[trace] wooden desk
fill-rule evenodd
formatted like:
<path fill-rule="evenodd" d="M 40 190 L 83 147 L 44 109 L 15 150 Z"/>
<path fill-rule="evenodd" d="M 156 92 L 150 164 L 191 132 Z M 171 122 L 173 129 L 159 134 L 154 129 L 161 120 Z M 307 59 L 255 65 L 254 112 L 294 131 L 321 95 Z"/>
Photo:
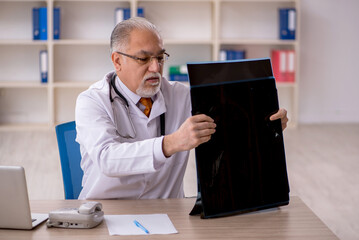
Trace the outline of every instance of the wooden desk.
<path fill-rule="evenodd" d="M 38 240 L 49 239 L 84 239 L 88 240 L 95 239 L 192 239 L 269 239 L 278 240 L 282 239 L 311 240 L 322 240 L 338 239 L 308 207 L 297 197 L 292 197 L 289 205 L 278 209 L 274 209 L 253 213 L 213 219 L 202 219 L 198 216 L 189 216 L 188 214 L 194 205 L 195 199 L 136 200 L 101 200 L 105 214 L 140 214 L 167 213 L 179 233 L 170 235 L 109 236 L 105 221 L 96 228 L 92 229 L 71 229 L 47 228 L 44 223 L 33 230 L 8 230 L 0 229 L 0 239 L 34 239 Z M 64 207 L 77 207 L 83 201 L 73 200 L 50 200 L 48 201 L 31 201 L 31 206 L 32 212 L 41 213 L 47 213 L 52 210 Z"/>

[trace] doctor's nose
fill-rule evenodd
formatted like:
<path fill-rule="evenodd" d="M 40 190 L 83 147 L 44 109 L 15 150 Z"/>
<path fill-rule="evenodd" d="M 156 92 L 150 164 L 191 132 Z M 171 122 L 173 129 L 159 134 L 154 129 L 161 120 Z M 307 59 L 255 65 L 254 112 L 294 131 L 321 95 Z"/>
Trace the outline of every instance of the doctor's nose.
<path fill-rule="evenodd" d="M 148 67 L 149 71 L 154 72 L 159 72 L 162 66 L 162 65 L 157 58 L 152 58 L 150 61 L 150 62 Z"/>

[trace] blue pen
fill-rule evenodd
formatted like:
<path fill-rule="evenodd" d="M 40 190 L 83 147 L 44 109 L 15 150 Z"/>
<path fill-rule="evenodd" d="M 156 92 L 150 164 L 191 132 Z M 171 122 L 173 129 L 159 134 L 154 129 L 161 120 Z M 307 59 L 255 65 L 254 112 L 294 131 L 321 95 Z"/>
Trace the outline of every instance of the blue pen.
<path fill-rule="evenodd" d="M 136 220 L 134 220 L 134 224 L 145 232 L 145 233 L 149 234 L 149 231 Z"/>

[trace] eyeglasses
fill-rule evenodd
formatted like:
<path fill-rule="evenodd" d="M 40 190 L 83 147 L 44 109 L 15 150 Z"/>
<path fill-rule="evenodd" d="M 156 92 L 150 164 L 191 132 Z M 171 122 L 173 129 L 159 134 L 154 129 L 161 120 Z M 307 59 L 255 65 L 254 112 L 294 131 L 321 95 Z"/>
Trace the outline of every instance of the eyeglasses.
<path fill-rule="evenodd" d="M 137 61 L 139 64 L 144 65 L 148 63 L 152 62 L 152 61 L 155 57 L 160 65 L 161 65 L 166 61 L 167 61 L 170 55 L 169 54 L 165 52 L 157 56 L 149 56 L 143 57 L 143 58 L 130 55 L 120 52 L 116 51 L 116 53 L 120 54 L 133 59 Z"/>

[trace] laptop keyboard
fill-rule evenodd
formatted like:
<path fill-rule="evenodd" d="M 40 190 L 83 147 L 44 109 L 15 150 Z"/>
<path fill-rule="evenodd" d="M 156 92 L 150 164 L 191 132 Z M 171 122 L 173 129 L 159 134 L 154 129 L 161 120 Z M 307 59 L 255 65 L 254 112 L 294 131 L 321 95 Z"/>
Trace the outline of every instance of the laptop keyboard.
<path fill-rule="evenodd" d="M 32 219 L 32 222 L 34 222 L 38 219 Z"/>

